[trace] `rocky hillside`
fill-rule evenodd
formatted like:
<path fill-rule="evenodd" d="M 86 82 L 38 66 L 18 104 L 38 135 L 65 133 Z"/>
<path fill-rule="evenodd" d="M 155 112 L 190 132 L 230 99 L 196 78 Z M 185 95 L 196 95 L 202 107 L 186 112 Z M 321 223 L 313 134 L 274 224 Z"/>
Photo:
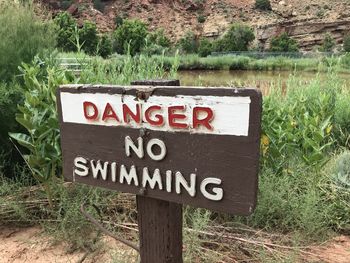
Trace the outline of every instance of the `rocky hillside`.
<path fill-rule="evenodd" d="M 115 26 L 115 18 L 138 18 L 148 24 L 150 29 L 163 28 L 174 42 L 183 36 L 185 32 L 191 30 L 199 36 L 204 36 L 210 38 L 216 38 L 226 31 L 229 25 L 235 22 L 242 22 L 253 26 L 256 32 L 257 39 L 256 46 L 267 48 L 271 37 L 284 31 L 288 32 L 290 36 L 298 40 L 301 48 L 305 50 L 311 50 L 322 42 L 326 33 L 329 32 L 340 44 L 344 35 L 350 32 L 350 0 L 271 0 L 272 11 L 260 11 L 255 8 L 255 0 L 107 0 L 103 1 L 89 0 L 62 1 L 54 0 L 40 0 L 55 12 L 66 10 L 73 14 L 79 21 L 91 20 L 96 22 L 101 31 L 112 31 Z"/>

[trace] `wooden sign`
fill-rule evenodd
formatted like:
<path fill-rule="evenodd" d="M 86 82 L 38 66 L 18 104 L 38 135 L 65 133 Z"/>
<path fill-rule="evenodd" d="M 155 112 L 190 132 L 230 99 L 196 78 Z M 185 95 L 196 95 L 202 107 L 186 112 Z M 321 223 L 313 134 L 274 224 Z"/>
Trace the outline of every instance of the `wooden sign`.
<path fill-rule="evenodd" d="M 257 178 L 259 163 L 261 107 L 262 100 L 260 91 L 253 89 L 187 87 L 172 87 L 132 86 L 128 87 L 112 86 L 91 86 L 69 85 L 60 87 L 58 93 L 58 104 L 61 129 L 61 144 L 63 156 L 63 173 L 67 180 L 146 196 L 158 199 L 240 215 L 247 215 L 252 213 L 255 207 L 257 190 Z"/>

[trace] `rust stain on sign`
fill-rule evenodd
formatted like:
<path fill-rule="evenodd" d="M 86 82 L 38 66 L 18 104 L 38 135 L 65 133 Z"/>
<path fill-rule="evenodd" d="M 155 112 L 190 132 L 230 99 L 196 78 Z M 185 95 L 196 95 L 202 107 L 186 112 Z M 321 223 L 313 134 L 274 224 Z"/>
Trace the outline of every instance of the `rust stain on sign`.
<path fill-rule="evenodd" d="M 158 87 L 132 86 L 128 87 L 112 86 L 88 86 L 70 85 L 60 87 L 58 94 L 58 104 L 61 132 L 61 142 L 63 157 L 63 168 L 64 176 L 68 180 L 130 193 L 140 194 L 159 199 L 240 215 L 247 215 L 252 213 L 255 207 L 257 190 L 259 159 L 261 108 L 261 93 L 254 89 L 185 87 Z"/>

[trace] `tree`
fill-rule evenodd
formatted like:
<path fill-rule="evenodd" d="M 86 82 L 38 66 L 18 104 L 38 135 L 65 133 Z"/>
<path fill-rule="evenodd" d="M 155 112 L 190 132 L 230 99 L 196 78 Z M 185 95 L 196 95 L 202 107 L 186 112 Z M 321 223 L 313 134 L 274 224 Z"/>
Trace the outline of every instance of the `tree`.
<path fill-rule="evenodd" d="M 251 43 L 255 38 L 255 36 L 253 30 L 248 26 L 240 24 L 233 24 L 222 38 L 216 41 L 214 45 L 214 49 L 217 51 L 247 51 L 249 46 Z"/>
<path fill-rule="evenodd" d="M 256 0 L 255 3 L 255 7 L 256 9 L 265 10 L 272 10 L 270 0 Z"/>
<path fill-rule="evenodd" d="M 299 48 L 298 49 L 298 45 L 297 41 L 289 37 L 287 33 L 285 31 L 284 33 L 272 38 L 270 45 L 270 51 L 275 52 L 297 52 Z"/>
<path fill-rule="evenodd" d="M 114 33 L 115 47 L 116 52 L 123 54 L 127 53 L 129 49 L 130 55 L 134 55 L 139 53 L 146 43 L 146 38 L 148 34 L 147 26 L 142 21 L 136 20 L 124 20 L 122 25 L 117 28 Z"/>
<path fill-rule="evenodd" d="M 171 41 L 170 43 L 170 39 L 165 35 L 164 29 L 159 29 L 154 32 L 150 33 L 147 38 L 148 42 L 148 44 L 155 44 L 162 47 L 166 48 L 170 47 Z"/>
<path fill-rule="evenodd" d="M 198 49 L 198 53 L 200 57 L 206 57 L 211 54 L 212 50 L 213 47 L 211 42 L 207 39 L 205 38 L 200 40 Z"/>
<path fill-rule="evenodd" d="M 112 54 L 112 42 L 110 36 L 106 34 L 105 34 L 100 37 L 97 50 L 99 52 L 97 52 L 101 57 L 106 58 L 111 54 Z"/>
<path fill-rule="evenodd" d="M 196 53 L 197 51 L 197 43 L 195 34 L 191 31 L 187 31 L 183 37 L 179 40 L 178 44 L 181 50 L 186 53 Z"/>
<path fill-rule="evenodd" d="M 57 15 L 54 19 L 54 21 L 57 27 L 57 47 L 60 48 L 65 51 L 75 51 L 78 49 L 77 48 L 74 43 L 75 43 L 75 38 L 74 36 L 75 28 L 77 28 L 77 24 L 75 20 L 69 13 L 65 12 L 61 12 L 57 14 Z"/>
<path fill-rule="evenodd" d="M 331 35 L 328 32 L 325 36 L 324 40 L 323 41 L 322 45 L 319 50 L 322 52 L 332 52 L 335 46 L 335 42 Z"/>
<path fill-rule="evenodd" d="M 80 29 L 79 30 L 79 39 L 82 45 L 82 49 L 88 54 L 92 54 L 90 55 L 96 54 L 97 48 L 97 46 L 99 42 L 99 37 L 98 37 L 96 24 L 89 21 L 85 21 L 82 28 Z"/>
<path fill-rule="evenodd" d="M 344 37 L 343 45 L 343 48 L 345 52 L 350 52 L 350 34 Z"/>

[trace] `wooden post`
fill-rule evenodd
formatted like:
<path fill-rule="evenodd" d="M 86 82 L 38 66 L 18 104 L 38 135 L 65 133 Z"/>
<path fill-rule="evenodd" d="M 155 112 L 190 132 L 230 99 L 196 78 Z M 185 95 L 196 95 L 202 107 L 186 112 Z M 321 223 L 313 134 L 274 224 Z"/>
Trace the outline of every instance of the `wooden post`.
<path fill-rule="evenodd" d="M 180 204 L 170 202 L 156 199 L 140 195 L 136 196 L 138 215 L 138 220 L 140 244 L 140 251 L 141 263 L 183 263 L 182 254 L 182 205 Z M 179 80 L 143 80 L 139 81 L 133 81 L 131 85 L 166 86 L 180 86 Z"/>

